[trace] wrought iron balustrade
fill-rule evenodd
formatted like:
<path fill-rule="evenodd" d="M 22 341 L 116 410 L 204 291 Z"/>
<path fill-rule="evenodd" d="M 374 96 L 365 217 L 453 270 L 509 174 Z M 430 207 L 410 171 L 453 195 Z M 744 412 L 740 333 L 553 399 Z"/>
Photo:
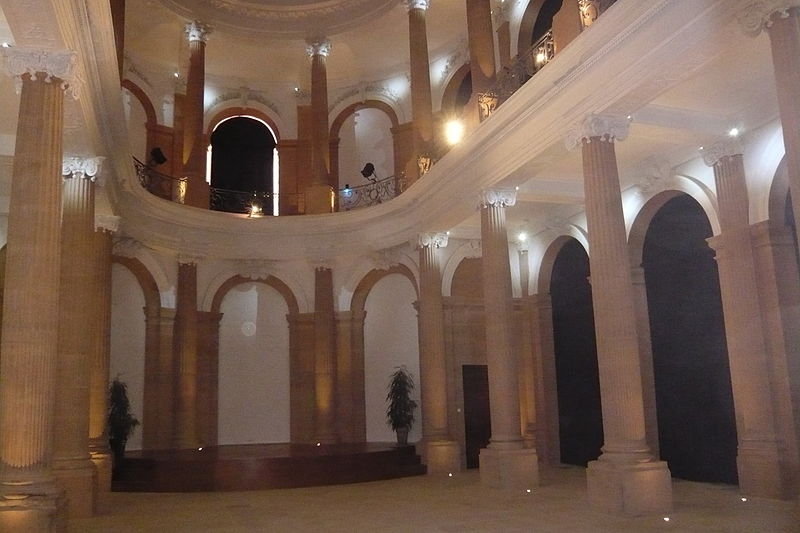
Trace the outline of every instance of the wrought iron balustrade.
<path fill-rule="evenodd" d="M 179 203 L 183 204 L 185 199 L 187 180 L 186 178 L 177 178 L 158 172 L 134 157 L 134 165 L 140 184 L 151 193 L 162 198 Z"/>
<path fill-rule="evenodd" d="M 339 211 L 348 211 L 357 208 L 380 204 L 393 198 L 403 192 L 405 185 L 405 179 L 401 177 L 390 176 L 390 177 L 363 185 L 355 187 L 346 187 L 338 191 L 339 201 Z"/>
<path fill-rule="evenodd" d="M 489 92 L 497 99 L 496 106 L 500 105 L 538 72 L 545 65 L 553 59 L 555 52 L 552 28 L 538 41 L 522 54 L 510 65 L 504 68 L 498 73 L 496 82 Z"/>
<path fill-rule="evenodd" d="M 269 192 L 232 190 L 212 187 L 210 191 L 210 210 L 246 214 L 252 216 L 269 216 L 273 214 L 273 209 L 276 198 L 278 203 L 278 214 L 283 215 L 289 215 L 304 214 L 305 210 L 304 195 L 297 193 L 281 193 L 277 194 Z"/>

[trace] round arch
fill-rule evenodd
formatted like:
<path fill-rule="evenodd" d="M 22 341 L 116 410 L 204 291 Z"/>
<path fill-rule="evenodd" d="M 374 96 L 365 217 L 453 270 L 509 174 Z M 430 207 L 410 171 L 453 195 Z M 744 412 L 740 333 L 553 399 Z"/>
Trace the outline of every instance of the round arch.
<path fill-rule="evenodd" d="M 112 264 L 118 264 L 129 270 L 136 278 L 143 292 L 147 309 L 154 310 L 161 308 L 161 298 L 159 289 L 154 277 L 143 263 L 139 259 L 120 256 L 116 255 L 112 255 Z"/>
<path fill-rule="evenodd" d="M 356 102 L 344 108 L 336 117 L 331 124 L 330 133 L 330 138 L 334 139 L 338 138 L 342 126 L 347 118 L 359 110 L 369 108 L 380 110 L 386 114 L 390 120 L 393 128 L 399 127 L 399 120 L 393 107 L 382 101 L 369 99 L 362 102 Z"/>
<path fill-rule="evenodd" d="M 141 104 L 144 110 L 147 120 L 146 124 L 149 126 L 153 126 L 157 124 L 157 117 L 155 109 L 150 99 L 145 92 L 134 82 L 128 79 L 122 79 L 121 86 L 129 91 Z"/>
<path fill-rule="evenodd" d="M 788 175 L 785 158 L 784 156 L 781 160 L 776 171 L 771 185 L 769 190 L 768 207 L 768 219 L 777 223 L 783 226 L 787 200 L 790 190 Z"/>
<path fill-rule="evenodd" d="M 248 283 L 263 283 L 273 288 L 281 294 L 287 304 L 290 314 L 298 314 L 299 308 L 297 300 L 288 285 L 276 277 L 271 275 L 264 279 L 253 279 L 239 275 L 235 275 L 223 283 L 217 290 L 212 300 L 210 312 L 215 313 L 220 312 L 222 302 L 229 291 L 237 285 Z"/>
<path fill-rule="evenodd" d="M 471 72 L 470 63 L 466 62 L 452 74 L 445 87 L 443 92 L 441 104 L 441 112 L 443 116 L 451 115 L 456 113 L 457 102 L 460 88 L 465 79 Z"/>
<path fill-rule="evenodd" d="M 419 293 L 417 283 L 411 271 L 406 265 L 401 264 L 399 265 L 394 265 L 387 269 L 373 269 L 359 282 L 353 294 L 351 301 L 351 312 L 360 316 L 364 311 L 367 298 L 372 288 L 383 278 L 392 274 L 399 274 L 407 278 L 411 282 L 418 299 Z"/>
<path fill-rule="evenodd" d="M 275 139 L 276 143 L 280 142 L 280 133 L 276 123 L 272 118 L 265 113 L 257 109 L 248 107 L 248 108 L 236 106 L 237 107 L 229 107 L 222 110 L 213 115 L 208 124 L 206 132 L 207 138 L 210 139 L 211 135 L 219 124 L 229 119 L 240 117 L 254 118 L 266 124 Z"/>
<path fill-rule="evenodd" d="M 533 30 L 542 8 L 544 4 L 547 0 L 530 0 L 523 13 L 518 30 L 517 45 L 518 55 L 530 48 L 533 43 L 530 42 Z"/>
<path fill-rule="evenodd" d="M 537 284 L 537 294 L 549 294 L 553 270 L 556 259 L 563 246 L 572 240 L 579 242 L 588 256 L 588 251 L 584 243 L 572 236 L 568 235 L 559 235 L 548 245 L 540 263 Z"/>
<path fill-rule="evenodd" d="M 677 196 L 688 193 L 676 190 L 666 190 L 658 193 L 647 200 L 637 213 L 630 228 L 628 239 L 628 246 L 630 263 L 633 268 L 642 264 L 644 249 L 645 238 L 653 218 L 666 203 Z"/>

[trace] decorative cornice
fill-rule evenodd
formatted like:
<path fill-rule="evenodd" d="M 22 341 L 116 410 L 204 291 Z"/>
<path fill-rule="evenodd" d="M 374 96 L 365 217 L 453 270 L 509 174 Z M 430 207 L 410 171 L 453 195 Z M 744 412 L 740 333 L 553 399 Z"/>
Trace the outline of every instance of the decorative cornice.
<path fill-rule="evenodd" d="M 68 157 L 63 159 L 62 166 L 62 175 L 64 179 L 79 178 L 88 179 L 93 182 L 100 171 L 104 157 Z"/>
<path fill-rule="evenodd" d="M 427 10 L 430 6 L 430 0 L 401 0 L 401 3 L 405 6 L 407 10 L 418 9 Z"/>
<path fill-rule="evenodd" d="M 418 247 L 423 248 L 431 247 L 438 248 L 445 248 L 448 244 L 448 233 L 437 232 L 435 233 L 420 233 L 418 237 Z"/>
<path fill-rule="evenodd" d="M 44 82 L 49 83 L 55 78 L 61 80 L 61 88 L 66 90 L 68 86 L 76 100 L 78 96 L 76 87 L 73 83 L 77 62 L 76 53 L 71 51 L 54 51 L 13 47 L 1 49 L 4 59 L 4 71 L 10 76 L 14 78 L 16 90 L 20 92 L 22 85 L 22 75 L 30 74 L 32 80 L 37 80 L 37 75 L 41 73 L 45 74 Z"/>
<path fill-rule="evenodd" d="M 212 33 L 212 27 L 198 20 L 194 20 L 188 23 L 187 23 L 184 30 L 189 42 L 201 41 L 206 43 L 210 34 Z"/>
<path fill-rule="evenodd" d="M 510 207 L 515 205 L 516 201 L 516 189 L 498 189 L 486 189 L 480 193 L 480 203 L 481 207 Z"/>
<path fill-rule="evenodd" d="M 118 232 L 121 217 L 108 214 L 95 214 L 94 223 L 95 231 L 105 231 L 113 234 Z"/>
<path fill-rule="evenodd" d="M 307 42 L 306 50 L 309 57 L 313 57 L 315 55 L 320 55 L 324 57 L 328 57 L 330 53 L 331 49 L 331 44 L 329 40 L 325 39 L 320 39 Z"/>
<path fill-rule="evenodd" d="M 759 35 L 765 28 L 769 28 L 773 22 L 773 18 L 776 14 L 781 18 L 788 18 L 790 9 L 800 7 L 800 0 L 743 0 L 740 4 L 739 8 L 738 19 L 740 26 L 745 33 L 754 37 Z"/>
<path fill-rule="evenodd" d="M 275 265 L 273 261 L 261 260 L 242 260 L 237 262 L 236 267 L 236 271 L 241 276 L 253 280 L 266 280 L 275 271 Z"/>
<path fill-rule="evenodd" d="M 565 136 L 565 144 L 568 150 L 574 150 L 581 146 L 583 141 L 590 142 L 592 138 L 598 138 L 602 141 L 613 142 L 617 140 L 623 141 L 627 138 L 629 131 L 629 125 L 630 121 L 625 117 L 609 115 L 596 115 L 592 114 L 587 117 L 568 131 Z"/>
<path fill-rule="evenodd" d="M 743 154 L 743 147 L 738 139 L 727 139 L 718 142 L 708 147 L 702 147 L 699 151 L 706 165 L 713 168 L 722 158 Z"/>

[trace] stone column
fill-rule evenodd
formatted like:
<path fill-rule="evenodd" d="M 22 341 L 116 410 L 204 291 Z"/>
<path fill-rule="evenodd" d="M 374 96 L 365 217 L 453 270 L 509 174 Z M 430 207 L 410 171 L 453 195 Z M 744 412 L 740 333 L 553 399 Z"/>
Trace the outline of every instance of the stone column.
<path fill-rule="evenodd" d="M 64 85 L 72 79 L 75 62 L 74 53 L 11 48 L 3 48 L 6 69 L 21 89 L 8 218 L 7 249 L 0 366 L 0 530 L 49 531 L 53 528 L 59 502 L 57 486 L 51 472 L 59 310 L 61 183 Z"/>
<path fill-rule="evenodd" d="M 757 36 L 765 29 L 770 39 L 780 115 L 782 126 L 790 188 L 795 198 L 800 198 L 800 102 L 796 96 L 800 85 L 800 0 L 741 0 L 740 5 L 739 21 L 744 31 L 750 35 Z M 800 201 L 795 201 L 793 205 L 795 220 L 800 221 Z"/>
<path fill-rule="evenodd" d="M 310 214 L 329 213 L 334 210 L 334 191 L 330 181 L 330 156 L 327 79 L 326 62 L 331 49 L 330 41 L 321 39 L 308 42 L 307 51 L 311 59 L 311 113 L 312 117 L 311 132 L 311 184 L 305 191 L 306 213 Z"/>
<path fill-rule="evenodd" d="M 314 437 L 317 443 L 333 443 L 337 442 L 336 427 L 336 356 L 335 349 L 336 343 L 332 269 L 325 267 L 316 267 L 315 272 L 315 304 L 314 327 L 314 352 L 315 430 Z"/>
<path fill-rule="evenodd" d="M 737 462 L 740 489 L 745 494 L 768 497 L 787 497 L 788 482 L 782 467 L 772 402 L 767 353 L 760 309 L 754 258 L 750 233 L 748 200 L 741 146 L 738 141 L 731 140 L 718 143 L 702 151 L 703 160 L 714 169 L 722 234 L 710 240 L 719 265 L 720 285 L 737 425 L 738 447 Z"/>
<path fill-rule="evenodd" d="M 418 313 L 420 344 L 420 371 L 424 453 L 428 474 L 452 473 L 461 469 L 461 452 L 459 444 L 452 438 L 448 422 L 447 377 L 445 352 L 441 274 L 437 249 L 447 247 L 448 237 L 445 233 L 424 233 L 419 235 L 420 280 Z"/>
<path fill-rule="evenodd" d="M 177 340 L 175 345 L 177 354 L 178 384 L 176 403 L 175 433 L 173 437 L 173 447 L 180 449 L 197 448 L 200 444 L 197 423 L 198 329 L 197 306 L 197 262 L 196 258 L 180 257 L 178 261 L 178 276 L 175 327 Z"/>
<path fill-rule="evenodd" d="M 107 215 L 101 216 L 96 215 L 91 259 L 92 267 L 91 308 L 93 328 L 90 341 L 89 358 L 89 451 L 97 473 L 96 491 L 98 510 L 102 510 L 103 494 L 110 492 L 111 486 L 112 460 L 107 431 L 110 348 L 111 294 L 113 233 L 117 231 L 119 218 Z"/>
<path fill-rule="evenodd" d="M 155 421 L 157 434 L 154 449 L 166 449 L 172 445 L 176 418 L 175 408 L 177 403 L 175 399 L 175 352 L 176 310 L 160 307 L 162 308 L 153 310 L 146 308 L 146 349 L 155 349 L 158 357 L 158 367 L 156 380 L 158 413 Z M 155 342 L 151 344 L 149 340 L 155 338 Z"/>
<path fill-rule="evenodd" d="M 536 372 L 536 414 L 538 423 L 537 440 L 537 450 L 542 456 L 547 464 L 557 466 L 560 462 L 560 445 L 559 430 L 557 384 L 556 374 L 552 308 L 552 301 L 549 294 L 540 293 L 531 297 L 532 322 L 536 344 L 535 352 Z"/>
<path fill-rule="evenodd" d="M 639 342 L 640 366 L 642 374 L 643 396 L 645 413 L 646 441 L 654 457 L 660 457 L 656 401 L 654 367 L 648 305 L 644 271 L 641 266 L 631 266 L 631 275 L 636 315 L 636 326 Z"/>
<path fill-rule="evenodd" d="M 424 174 L 430 166 L 432 145 L 434 136 L 430 73 L 426 24 L 426 11 L 429 7 L 431 0 L 401 0 L 408 10 L 409 22 L 411 106 L 412 110 L 413 132 L 413 154 L 405 169 L 407 185 L 411 185 Z"/>
<path fill-rule="evenodd" d="M 470 58 L 470 66 L 472 85 L 472 97 L 467 105 L 468 115 L 464 117 L 467 124 L 467 130 L 473 129 L 484 119 L 490 115 L 497 103 L 497 95 L 490 92 L 495 80 L 494 38 L 493 33 L 490 0 L 466 0 L 467 24 Z"/>
<path fill-rule="evenodd" d="M 511 47 L 510 24 L 508 12 L 509 8 L 507 3 L 503 2 L 495 5 L 493 12 L 495 17 L 496 31 L 498 46 L 498 52 L 500 67 L 506 67 L 510 66 L 512 60 L 511 55 Z"/>
<path fill-rule="evenodd" d="M 521 432 L 518 378 L 518 356 L 514 348 L 512 291 L 505 209 L 516 204 L 516 193 L 512 190 L 496 189 L 484 191 L 481 196 L 481 230 L 483 287 L 491 421 L 491 439 L 489 445 L 480 451 L 480 472 L 482 484 L 499 488 L 527 489 L 538 485 L 538 458 L 535 448 L 524 448 Z"/>
<path fill-rule="evenodd" d="M 200 21 L 192 21 L 186 25 L 185 30 L 189 43 L 189 67 L 187 75 L 183 114 L 183 148 L 182 152 L 184 169 L 184 174 L 188 179 L 186 194 L 184 203 L 193 206 L 208 209 L 210 198 L 209 186 L 206 181 L 206 150 L 203 127 L 204 113 L 205 46 L 212 29 Z"/>
<path fill-rule="evenodd" d="M 520 315 L 520 337 L 519 341 L 520 359 L 520 369 L 519 380 L 522 420 L 521 426 L 525 447 L 537 448 L 537 430 L 536 381 L 538 372 L 535 367 L 532 316 L 530 302 L 528 295 L 529 287 L 528 241 L 520 240 L 516 243 L 518 250 L 518 262 L 519 266 L 521 295 L 519 311 Z"/>
<path fill-rule="evenodd" d="M 65 493 L 68 503 L 68 513 L 71 518 L 84 518 L 94 514 L 94 467 L 89 454 L 89 391 L 90 339 L 96 325 L 93 321 L 92 283 L 96 275 L 92 258 L 94 240 L 94 211 L 95 195 L 94 182 L 102 159 L 72 157 L 64 159 L 62 173 L 64 177 L 63 190 L 61 237 L 60 305 L 62 310 L 59 317 L 55 405 L 55 433 L 53 455 L 53 474 Z"/>
<path fill-rule="evenodd" d="M 671 509 L 671 477 L 666 463 L 654 459 L 646 443 L 644 405 L 632 281 L 627 259 L 628 255 L 626 233 L 614 144 L 614 140 L 623 140 L 628 134 L 628 122 L 625 118 L 591 115 L 567 135 L 568 148 L 582 147 L 584 184 L 594 311 L 605 442 L 599 459 L 589 463 L 587 474 L 589 502 L 597 510 L 618 514 L 638 515 L 650 512 L 664 512 Z"/>

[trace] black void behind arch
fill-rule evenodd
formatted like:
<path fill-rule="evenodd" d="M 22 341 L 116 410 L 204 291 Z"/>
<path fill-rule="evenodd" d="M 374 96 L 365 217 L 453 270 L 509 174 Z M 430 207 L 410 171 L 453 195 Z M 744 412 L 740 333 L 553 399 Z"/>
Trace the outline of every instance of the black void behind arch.
<path fill-rule="evenodd" d="M 662 459 L 667 461 L 674 477 L 707 482 L 737 483 L 737 435 L 717 265 L 706 239 L 712 236 L 712 228 L 701 206 L 688 195 L 682 194 L 669 200 L 658 210 L 650 223 L 644 240 L 643 259 L 651 332 L 660 451 Z"/>
<path fill-rule="evenodd" d="M 273 175 L 273 164 L 274 150 L 277 144 L 273 133 L 268 126 L 258 119 L 245 116 L 237 116 L 223 120 L 218 124 L 211 135 L 212 156 L 211 167 L 211 187 L 239 191 L 271 193 L 275 190 L 274 181 L 278 177 Z"/>
<path fill-rule="evenodd" d="M 550 288 L 552 302 L 553 326 L 559 424 L 560 454 L 562 463 L 585 466 L 600 455 L 603 439 L 602 414 L 592 301 L 589 279 L 589 260 L 584 248 L 577 240 L 570 238 L 559 251 L 553 265 Z"/>

